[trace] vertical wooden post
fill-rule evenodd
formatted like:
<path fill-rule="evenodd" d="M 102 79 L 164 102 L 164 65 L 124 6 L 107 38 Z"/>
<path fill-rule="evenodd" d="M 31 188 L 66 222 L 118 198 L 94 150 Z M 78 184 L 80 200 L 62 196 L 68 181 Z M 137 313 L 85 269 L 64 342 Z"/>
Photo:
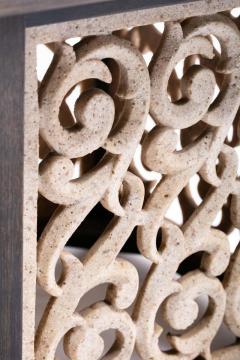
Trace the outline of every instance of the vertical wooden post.
<path fill-rule="evenodd" d="M 24 114 L 24 71 L 25 39 L 24 17 L 10 17 L 0 19 L 0 356 L 1 360 L 22 360 L 22 272 L 23 225 L 23 166 L 24 148 L 23 144 L 24 140 L 23 134 Z"/>

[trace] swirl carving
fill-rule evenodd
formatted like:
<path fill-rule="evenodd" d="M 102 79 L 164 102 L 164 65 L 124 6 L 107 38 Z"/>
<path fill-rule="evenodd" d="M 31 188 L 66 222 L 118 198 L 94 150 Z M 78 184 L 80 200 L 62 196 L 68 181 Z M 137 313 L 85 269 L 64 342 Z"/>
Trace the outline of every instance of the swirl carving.
<path fill-rule="evenodd" d="M 186 19 L 180 22 L 167 22 L 162 34 L 152 25 L 82 39 L 73 47 L 64 42 L 47 44 L 53 53 L 53 59 L 39 87 L 39 103 L 40 137 L 46 151 L 39 166 L 39 194 L 47 204 L 51 203 L 53 209 L 38 241 L 37 262 L 38 267 L 37 278 L 38 284 L 50 296 L 36 333 L 35 360 L 53 360 L 57 358 L 57 349 L 62 341 L 66 357 L 73 360 L 84 359 L 127 360 L 136 350 L 141 359 L 194 359 L 200 356 L 206 359 L 237 359 L 240 355 L 239 345 L 235 344 L 222 349 L 213 350 L 212 345 L 223 322 L 236 338 L 240 336 L 240 290 L 239 285 L 240 251 L 239 244 L 232 255 L 228 236 L 234 228 L 240 228 L 240 190 L 238 172 L 238 164 L 240 85 L 240 32 L 237 24 L 227 13 Z M 96 206 L 111 214 L 110 221 L 81 259 L 72 254 L 66 246 L 69 240 L 84 223 Z M 142 285 L 136 267 L 130 262 L 118 256 L 129 239 L 135 241 L 142 258 L 152 263 Z M 79 305 L 86 294 L 100 284 L 107 284 L 105 297 L 79 311 Z M 136 152 L 141 147 L 141 166 L 148 175 L 158 174 L 160 180 L 154 183 L 144 178 L 134 164 Z M 168 212 L 175 199 L 179 201 L 183 220 L 181 224 L 168 217 Z M 116 330 L 115 340 L 110 350 L 105 352 L 103 333 L 110 329 Z M 198 192 L 201 201 L 197 205 L 190 190 L 191 179 L 195 176 L 199 177 Z M 71 109 L 67 107 L 67 99 L 75 89 L 81 89 Z M 154 52 L 148 67 L 144 57 L 147 52 Z M 60 280 L 55 274 L 59 260 L 62 268 Z M 206 301 L 205 311 L 201 311 L 199 303 L 203 297 Z M 222 221 L 214 226 L 215 219 L 222 211 Z M 83 171 L 76 174 L 76 164 L 81 164 Z M 177 68 L 182 62 L 182 75 L 177 74 Z M 234 134 L 232 140 L 227 140 L 231 129 Z M 163 337 L 168 349 L 164 349 L 161 344 Z M 194 264 L 190 270 L 187 265 L 191 260 Z M 148 128 L 149 118 L 153 126 Z"/>

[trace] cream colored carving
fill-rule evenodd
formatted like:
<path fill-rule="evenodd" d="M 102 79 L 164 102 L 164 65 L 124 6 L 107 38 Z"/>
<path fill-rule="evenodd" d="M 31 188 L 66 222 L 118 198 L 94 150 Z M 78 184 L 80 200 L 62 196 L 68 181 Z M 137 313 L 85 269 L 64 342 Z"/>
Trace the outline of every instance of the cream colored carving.
<path fill-rule="evenodd" d="M 74 48 L 64 43 L 48 44 L 54 53 L 54 59 L 39 88 L 40 135 L 47 147 L 47 155 L 39 166 L 39 192 L 45 199 L 57 205 L 38 242 L 37 274 L 39 286 L 51 296 L 36 333 L 35 360 L 55 360 L 58 344 L 63 340 L 66 356 L 70 359 L 131 359 L 134 347 L 142 360 L 175 359 L 194 359 L 200 355 L 207 359 L 237 359 L 240 355 L 238 346 L 233 344 L 225 349 L 212 351 L 211 344 L 224 320 L 234 335 L 239 336 L 240 315 L 239 310 L 239 247 L 231 257 L 227 229 L 212 226 L 217 214 L 227 205 L 229 209 L 229 227 L 239 227 L 240 189 L 238 176 L 238 157 L 233 145 L 225 140 L 233 123 L 235 134 L 237 114 L 240 103 L 240 31 L 228 14 L 219 14 L 188 19 L 182 22 L 168 22 L 162 35 L 151 25 L 135 29 L 118 31 L 113 34 L 84 38 Z M 83 259 L 78 259 L 64 248 L 70 237 L 99 202 L 114 215 L 111 221 Z M 118 255 L 136 226 L 138 249 L 152 264 L 144 282 L 140 289 L 137 269 Z M 154 171 L 163 177 L 150 191 L 131 162 L 139 143 L 142 147 L 142 163 L 146 171 Z M 68 127 L 62 123 L 64 99 L 77 84 L 86 84 L 74 106 L 74 124 Z M 106 151 L 99 163 L 79 177 L 74 177 L 74 163 L 100 148 Z M 108 283 L 106 297 L 83 311 L 78 312 L 78 304 L 87 292 L 102 283 Z M 201 204 L 196 207 L 189 190 L 189 181 L 197 173 L 204 189 Z M 167 219 L 167 211 L 175 199 L 179 199 L 182 207 L 184 222 L 181 226 Z M 109 329 L 117 329 L 116 341 L 111 351 L 103 357 L 104 345 L 101 333 Z M 180 263 L 200 253 L 200 267 L 182 275 L 178 274 Z M 201 295 L 208 297 L 208 306 L 203 316 L 199 319 L 198 299 Z M 158 342 L 165 331 L 170 327 L 167 338 L 173 352 L 167 353 Z M 60 281 L 56 280 L 55 269 L 60 258 L 62 263 L 62 275 Z M 177 78 L 176 66 L 184 59 L 183 78 Z M 149 51 L 154 52 L 148 69 L 142 56 Z M 150 131 L 145 131 L 148 114 L 152 116 L 155 124 Z M 213 37 L 219 41 L 221 52 L 217 51 L 213 43 Z M 162 236 L 159 249 L 156 242 L 161 230 Z M 157 317 L 159 311 L 164 322 L 160 324 Z M 216 87 L 219 86 L 219 95 L 214 99 Z M 224 274 L 223 285 L 217 277 Z M 133 314 L 126 311 L 133 304 Z M 184 194 L 187 204 L 181 202 Z M 178 148 L 179 139 L 182 147 Z"/>

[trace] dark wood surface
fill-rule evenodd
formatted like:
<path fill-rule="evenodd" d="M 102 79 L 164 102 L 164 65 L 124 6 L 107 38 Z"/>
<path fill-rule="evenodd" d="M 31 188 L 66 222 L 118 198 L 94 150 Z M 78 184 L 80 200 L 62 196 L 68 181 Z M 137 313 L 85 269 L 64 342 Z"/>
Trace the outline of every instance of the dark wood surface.
<path fill-rule="evenodd" d="M 187 0 L 0 0 L 0 17 L 12 16 L 22 14 L 40 15 L 42 19 L 42 23 L 46 23 L 53 22 L 48 20 L 51 16 L 52 19 L 59 16 L 56 10 L 67 10 L 67 12 L 63 12 L 62 18 L 67 17 L 77 11 L 77 18 L 81 18 L 91 16 L 102 13 L 103 14 L 109 14 L 124 11 L 129 11 L 135 9 L 147 8 L 155 6 L 172 5 L 179 3 L 190 2 Z M 198 0 L 190 0 L 194 2 Z"/>
<path fill-rule="evenodd" d="M 0 16 L 5 16 L 37 12 L 45 10 L 53 9 L 57 9 L 64 8 L 72 6 L 88 4 L 93 3 L 102 2 L 102 0 L 0 0 Z M 113 1 L 111 0 L 104 0 L 107 1 Z"/>
<path fill-rule="evenodd" d="M 21 17 L 0 19 L 0 138 L 0 360 L 23 360 L 21 355 L 22 339 L 22 247 L 23 239 L 22 235 L 23 201 L 23 108 L 24 86 L 24 19 Z"/>
<path fill-rule="evenodd" d="M 186 0 L 93 0 L 86 3 L 85 0 L 78 0 L 79 4 L 76 6 L 71 6 L 54 8 L 40 11 L 35 9 L 30 13 L 26 15 L 26 25 L 27 27 L 44 25 L 54 23 L 87 18 L 124 12 L 138 10 L 142 10 L 151 8 L 184 3 L 189 3 L 190 1 Z M 68 4 L 68 0 L 65 0 L 65 3 Z M 198 0 L 190 0 L 193 2 Z"/>

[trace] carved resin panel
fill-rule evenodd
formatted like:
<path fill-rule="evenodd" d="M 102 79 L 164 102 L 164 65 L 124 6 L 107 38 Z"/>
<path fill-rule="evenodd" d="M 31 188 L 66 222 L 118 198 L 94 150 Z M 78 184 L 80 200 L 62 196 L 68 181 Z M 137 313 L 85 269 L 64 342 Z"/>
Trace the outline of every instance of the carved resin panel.
<path fill-rule="evenodd" d="M 50 298 L 36 331 L 35 360 L 63 360 L 55 354 L 61 342 L 67 359 L 77 360 L 114 359 L 131 359 L 135 350 L 139 359 L 148 360 L 170 359 L 174 360 L 197 359 L 240 360 L 240 346 L 236 343 L 240 334 L 240 247 L 238 246 L 240 221 L 240 183 L 238 177 L 240 122 L 240 33 L 239 10 L 135 27 L 111 31 L 92 32 L 90 36 L 83 36 L 77 26 L 71 39 L 37 44 L 43 55 L 37 57 L 39 83 L 38 94 L 38 109 L 40 144 L 38 213 L 39 235 L 37 251 L 37 283 Z M 138 269 L 129 261 L 122 258 L 121 251 L 128 241 L 150 265 L 143 283 L 139 283 Z M 84 296 L 101 284 L 106 284 L 106 295 L 80 311 L 79 307 Z M 223 326 L 231 341 L 222 350 L 211 346 Z M 66 247 L 74 235 L 77 245 L 89 247 L 80 259 Z M 103 334 L 110 329 L 116 330 L 112 347 L 105 354 Z M 199 300 L 204 298 L 206 306 L 199 311 Z M 56 265 L 61 266 L 61 277 L 56 276 Z M 94 240 L 88 243 L 89 232 Z"/>

